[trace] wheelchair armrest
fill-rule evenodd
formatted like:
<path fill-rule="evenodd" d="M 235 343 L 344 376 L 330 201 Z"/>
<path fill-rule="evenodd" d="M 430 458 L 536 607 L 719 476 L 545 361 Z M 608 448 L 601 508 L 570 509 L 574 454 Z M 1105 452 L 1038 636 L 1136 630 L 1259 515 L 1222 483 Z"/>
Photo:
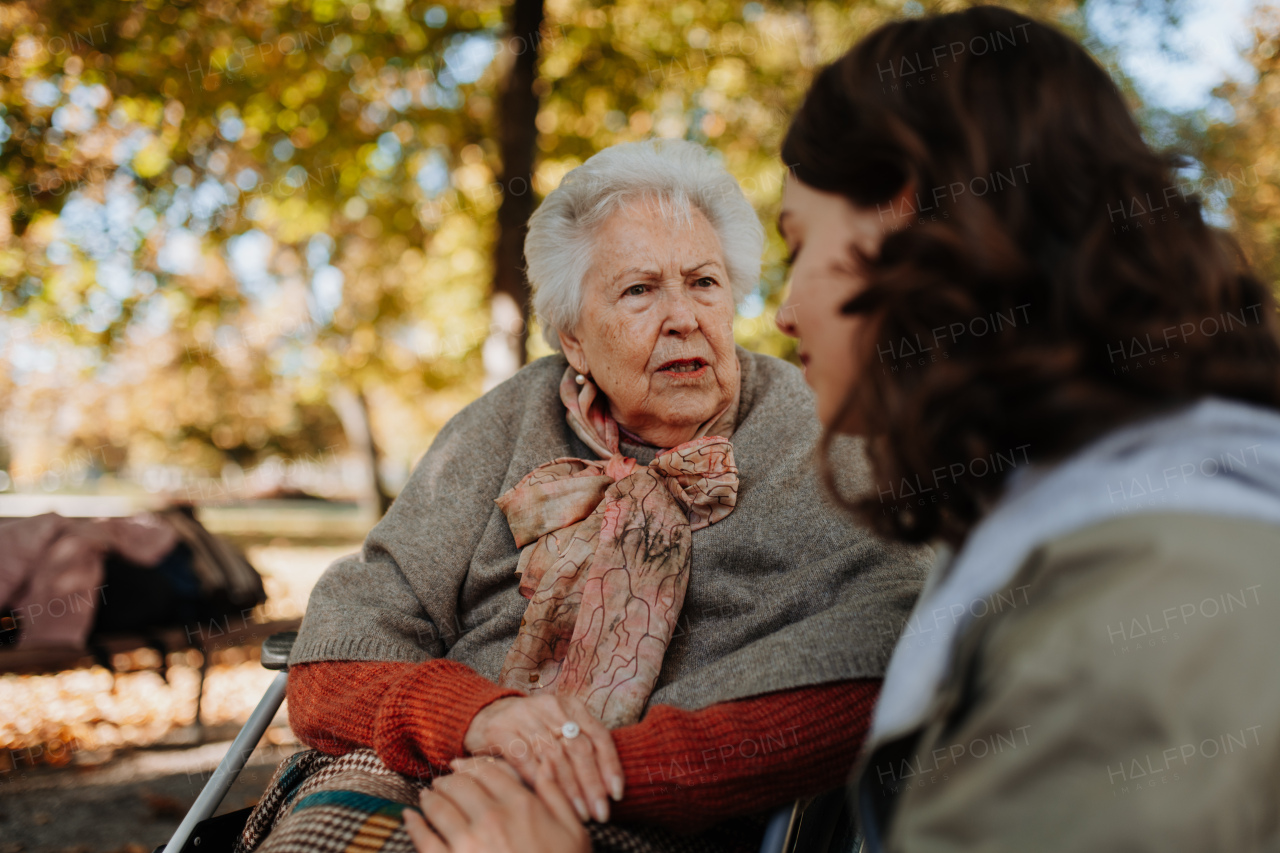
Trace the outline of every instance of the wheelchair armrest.
<path fill-rule="evenodd" d="M 261 647 L 260 662 L 264 668 L 280 671 L 287 670 L 289 655 L 298 635 L 297 631 L 288 631 L 274 634 L 267 638 Z"/>

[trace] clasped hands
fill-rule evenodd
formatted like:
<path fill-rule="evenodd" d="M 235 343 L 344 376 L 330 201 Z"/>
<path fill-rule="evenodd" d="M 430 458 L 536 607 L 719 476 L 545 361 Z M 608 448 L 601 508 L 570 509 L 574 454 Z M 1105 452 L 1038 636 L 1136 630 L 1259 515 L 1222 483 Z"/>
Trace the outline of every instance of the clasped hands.
<path fill-rule="evenodd" d="M 609 801 L 623 797 L 624 775 L 610 732 L 576 698 L 540 693 L 533 696 L 501 698 L 482 709 L 471 722 L 462 745 L 473 757 L 452 762 L 453 774 L 441 778 L 422 794 L 421 805 L 425 821 L 412 810 L 405 810 L 405 825 L 419 853 L 522 850 L 585 851 L 591 849 L 582 823 L 592 818 L 602 822 L 609 820 Z M 570 722 L 578 725 L 577 737 L 565 737 L 564 726 Z"/>

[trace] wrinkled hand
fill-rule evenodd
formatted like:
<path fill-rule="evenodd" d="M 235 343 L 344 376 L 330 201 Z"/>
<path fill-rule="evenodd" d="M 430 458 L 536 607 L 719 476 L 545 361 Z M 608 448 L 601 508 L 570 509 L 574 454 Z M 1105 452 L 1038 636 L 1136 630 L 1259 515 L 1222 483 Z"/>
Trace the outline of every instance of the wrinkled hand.
<path fill-rule="evenodd" d="M 547 766 L 540 771 L 535 786 L 536 794 L 524 786 L 518 773 L 502 759 L 474 758 L 454 761 L 453 774 L 439 779 L 421 794 L 420 803 L 425 820 L 410 808 L 403 812 L 406 829 L 418 853 L 586 853 L 591 849 L 589 838 Z"/>
<path fill-rule="evenodd" d="M 609 731 L 576 698 L 541 693 L 528 697 L 506 697 L 487 705 L 473 719 L 464 738 L 464 748 L 473 755 L 500 755 L 528 785 L 535 786 L 541 769 L 546 768 L 583 822 L 593 817 L 603 823 L 609 819 L 609 794 L 617 801 L 622 798 L 624 779 L 621 763 Z M 561 726 L 570 720 L 580 726 L 580 734 L 571 740 L 560 736 Z"/>

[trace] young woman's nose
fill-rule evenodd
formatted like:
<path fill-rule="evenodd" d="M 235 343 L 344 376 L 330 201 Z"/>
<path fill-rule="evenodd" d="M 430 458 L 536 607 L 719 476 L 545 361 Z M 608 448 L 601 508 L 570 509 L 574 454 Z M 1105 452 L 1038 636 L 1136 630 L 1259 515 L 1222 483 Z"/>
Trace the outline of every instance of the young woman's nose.
<path fill-rule="evenodd" d="M 780 306 L 775 316 L 775 323 L 777 327 L 782 333 L 791 337 L 799 338 L 799 334 L 795 320 L 795 312 L 790 295 Z"/>

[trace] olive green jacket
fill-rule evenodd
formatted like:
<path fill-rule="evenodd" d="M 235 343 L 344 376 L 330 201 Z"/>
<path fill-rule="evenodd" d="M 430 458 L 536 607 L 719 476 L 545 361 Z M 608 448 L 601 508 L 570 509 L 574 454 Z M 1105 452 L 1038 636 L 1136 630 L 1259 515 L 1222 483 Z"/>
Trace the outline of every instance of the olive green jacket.
<path fill-rule="evenodd" d="M 939 851 L 1280 851 L 1280 527 L 1253 520 L 1164 512 L 1123 517 L 1084 528 L 1041 545 L 1025 560 L 985 616 L 967 626 L 922 728 L 877 747 L 860 765 L 856 795 L 860 818 L 873 848 L 920 853 Z"/>

